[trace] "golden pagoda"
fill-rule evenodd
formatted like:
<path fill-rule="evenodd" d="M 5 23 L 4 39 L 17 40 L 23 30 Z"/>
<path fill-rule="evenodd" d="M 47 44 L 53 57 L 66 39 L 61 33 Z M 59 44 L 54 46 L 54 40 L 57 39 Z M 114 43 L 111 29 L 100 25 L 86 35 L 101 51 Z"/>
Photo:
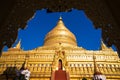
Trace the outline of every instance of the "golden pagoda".
<path fill-rule="evenodd" d="M 57 24 L 46 36 L 44 40 L 44 45 L 39 47 L 32 50 L 25 51 L 21 49 L 21 40 L 14 48 L 10 48 L 7 52 L 2 52 L 2 56 L 0 58 L 0 80 L 4 80 L 6 79 L 11 80 L 15 77 L 15 73 L 16 69 L 19 70 L 20 70 L 20 68 L 24 66 L 28 68 L 29 69 L 31 73 L 30 80 L 51 80 L 52 72 L 58 69 L 58 61 L 61 60 L 63 66 L 62 66 L 64 71 L 68 72 L 70 77 L 70 80 L 81 80 L 84 78 L 86 78 L 88 80 L 92 80 L 94 72 L 97 70 L 99 72 L 100 72 L 106 76 L 107 80 L 120 80 L 120 58 L 118 57 L 118 53 L 111 48 L 108 48 L 102 41 L 101 44 L 100 50 L 92 51 L 94 50 L 87 50 L 81 47 L 77 46 L 77 43 L 75 35 L 69 30 L 66 27 L 63 22 L 61 17 L 60 17 Z"/>

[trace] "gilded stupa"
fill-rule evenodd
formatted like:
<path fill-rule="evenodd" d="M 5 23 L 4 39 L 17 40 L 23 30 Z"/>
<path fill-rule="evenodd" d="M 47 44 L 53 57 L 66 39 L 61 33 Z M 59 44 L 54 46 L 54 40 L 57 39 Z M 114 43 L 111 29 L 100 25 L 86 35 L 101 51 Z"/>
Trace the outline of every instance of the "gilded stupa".
<path fill-rule="evenodd" d="M 77 46 L 76 39 L 76 38 L 73 33 L 68 30 L 65 26 L 63 22 L 61 17 L 60 17 L 58 22 L 55 28 L 48 33 L 45 38 L 44 46 L 59 46 L 59 43 L 62 43 L 63 46 Z"/>
<path fill-rule="evenodd" d="M 120 59 L 118 56 L 117 52 L 115 51 L 111 48 L 108 48 L 101 40 L 101 45 L 100 50 L 92 51 L 94 50 L 87 50 L 81 47 L 77 46 L 77 43 L 75 35 L 68 29 L 67 28 L 64 24 L 61 17 L 60 17 L 58 21 L 56 26 L 46 35 L 44 41 L 44 45 L 39 47 L 32 50 L 24 51 L 26 50 L 21 49 L 21 40 L 14 48 L 10 48 L 7 52 L 2 52 L 2 56 L 0 58 L 0 80 L 6 80 L 4 79 L 12 80 L 15 76 L 15 72 L 16 70 L 20 70 L 21 67 L 27 67 L 30 71 L 31 73 L 30 80 L 51 80 L 52 72 L 58 69 L 58 62 L 60 59 L 63 63 L 62 64 L 63 70 L 64 70 L 69 73 L 70 79 L 71 80 L 81 80 L 84 78 L 86 78 L 88 80 L 92 80 L 93 76 L 93 75 L 95 72 L 96 71 L 100 72 L 106 76 L 107 80 L 120 80 Z"/>

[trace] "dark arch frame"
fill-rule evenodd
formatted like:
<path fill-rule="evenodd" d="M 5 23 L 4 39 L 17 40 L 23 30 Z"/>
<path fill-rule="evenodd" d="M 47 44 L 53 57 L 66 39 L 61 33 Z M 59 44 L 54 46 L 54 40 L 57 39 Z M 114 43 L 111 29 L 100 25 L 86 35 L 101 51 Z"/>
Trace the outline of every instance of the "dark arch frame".
<path fill-rule="evenodd" d="M 29 19 L 34 15 L 35 11 L 39 9 L 40 10 L 44 8 L 45 9 L 47 9 L 47 12 L 59 12 L 66 11 L 68 12 L 73 8 L 80 10 L 84 10 L 88 17 L 89 18 L 94 22 L 95 28 L 101 28 L 102 30 L 102 36 L 103 40 L 107 45 L 108 46 L 112 46 L 113 43 L 117 48 L 120 57 L 120 30 L 119 24 L 120 25 L 119 13 L 120 14 L 118 11 L 120 11 L 119 9 L 117 9 L 120 5 L 119 6 L 120 1 L 118 0 L 91 0 L 68 0 L 70 1 L 64 0 L 27 0 L 2 0 L 0 3 L 0 11 L 1 9 L 0 18 L 0 51 L 2 51 L 2 49 L 4 46 L 8 46 L 10 48 L 15 41 L 17 37 L 18 31 L 19 28 L 24 29 L 27 24 L 26 24 Z"/>

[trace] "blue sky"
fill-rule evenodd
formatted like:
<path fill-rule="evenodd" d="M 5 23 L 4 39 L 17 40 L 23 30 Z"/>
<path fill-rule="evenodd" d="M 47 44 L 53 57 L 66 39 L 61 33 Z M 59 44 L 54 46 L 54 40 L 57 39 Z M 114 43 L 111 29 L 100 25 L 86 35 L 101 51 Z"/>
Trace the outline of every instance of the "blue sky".
<path fill-rule="evenodd" d="M 16 41 L 13 45 L 14 46 L 19 42 L 17 41 L 21 40 L 22 49 L 25 50 L 30 50 L 38 47 L 43 45 L 45 36 L 47 33 L 55 27 L 58 20 L 60 16 L 61 15 L 63 19 L 63 21 L 66 27 L 72 32 L 73 32 L 76 37 L 78 45 L 79 46 L 80 46 L 86 49 L 91 50 L 98 50 L 100 48 L 101 40 L 101 30 L 99 29 L 95 29 L 92 22 L 85 14 L 84 11 L 79 11 L 74 9 L 70 12 L 60 12 L 50 13 L 46 13 L 46 12 L 45 8 L 44 10 L 40 10 L 36 11 L 36 12 L 32 18 L 28 21 L 25 29 L 23 30 L 20 29 L 18 35 L 18 37 Z M 3 49 L 6 50 L 6 48 Z"/>

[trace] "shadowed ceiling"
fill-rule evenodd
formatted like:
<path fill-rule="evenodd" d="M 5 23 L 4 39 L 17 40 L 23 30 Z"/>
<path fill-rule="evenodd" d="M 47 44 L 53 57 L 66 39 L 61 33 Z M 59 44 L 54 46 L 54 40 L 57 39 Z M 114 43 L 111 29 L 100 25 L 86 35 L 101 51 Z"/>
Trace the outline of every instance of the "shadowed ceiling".
<path fill-rule="evenodd" d="M 102 32 L 102 38 L 106 45 L 110 47 L 110 46 L 115 45 L 117 49 L 119 55 L 120 57 L 120 26 L 119 28 L 120 22 L 120 0 L 68 0 L 70 1 L 66 0 L 3 0 L 1 1 L 0 2 L 0 11 L 1 9 L 0 16 L 0 49 L 1 53 L 4 46 L 8 46 L 10 48 L 15 41 L 18 35 L 18 29 L 24 29 L 28 20 L 32 17 L 36 10 L 47 9 L 48 14 L 49 13 L 58 12 L 67 12 L 71 11 L 72 8 L 80 10 L 84 10 L 87 16 L 93 21 L 95 28 L 101 28 Z"/>

